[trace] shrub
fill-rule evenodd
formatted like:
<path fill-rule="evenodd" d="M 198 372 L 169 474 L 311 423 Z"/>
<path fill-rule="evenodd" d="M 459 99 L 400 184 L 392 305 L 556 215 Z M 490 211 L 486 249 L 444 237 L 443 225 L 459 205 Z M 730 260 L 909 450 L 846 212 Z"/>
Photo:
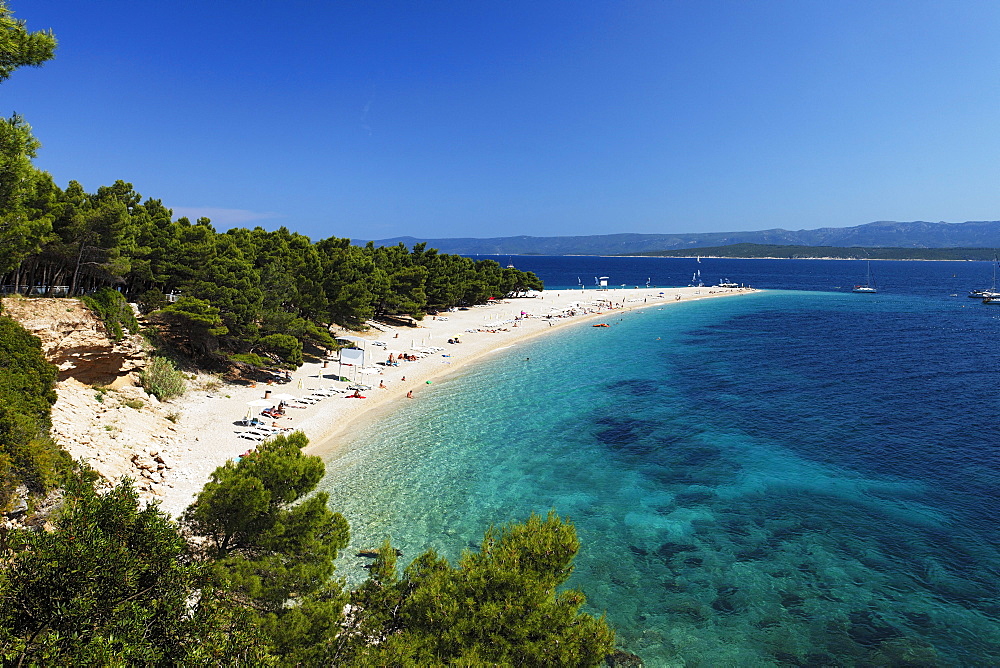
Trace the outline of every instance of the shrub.
<path fill-rule="evenodd" d="M 32 493 L 40 494 L 51 488 L 68 468 L 72 459 L 49 438 L 51 406 L 57 398 L 53 388 L 57 373 L 56 368 L 45 360 L 39 339 L 30 334 L 14 321 L 0 316 L 0 510 L 12 500 L 15 487 L 25 484 Z"/>
<path fill-rule="evenodd" d="M 147 366 L 139 375 L 141 384 L 145 391 L 161 400 L 166 400 L 183 394 L 186 388 L 183 374 L 177 370 L 171 361 L 163 357 L 153 357 Z"/>
<path fill-rule="evenodd" d="M 135 398 L 137 399 L 130 399 L 123 401 L 124 405 L 137 410 L 141 410 L 145 404 L 141 399 Z"/>
<path fill-rule="evenodd" d="M 139 326 L 131 307 L 120 293 L 109 288 L 104 288 L 91 295 L 82 297 L 81 301 L 91 309 L 102 321 L 113 340 L 117 342 L 124 338 L 126 328 L 132 334 L 139 332 Z"/>

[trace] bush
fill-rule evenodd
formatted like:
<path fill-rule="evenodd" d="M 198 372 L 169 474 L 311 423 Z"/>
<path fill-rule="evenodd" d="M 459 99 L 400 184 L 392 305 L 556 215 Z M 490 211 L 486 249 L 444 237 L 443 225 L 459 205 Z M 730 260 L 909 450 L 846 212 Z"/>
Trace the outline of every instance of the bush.
<path fill-rule="evenodd" d="M 86 305 L 102 320 L 109 334 L 116 342 L 124 338 L 126 328 L 132 334 L 139 332 L 139 326 L 131 307 L 120 293 L 109 288 L 103 288 L 95 293 L 81 298 L 82 302 Z"/>
<path fill-rule="evenodd" d="M 0 316 L 0 511 L 10 502 L 18 484 L 25 484 L 32 493 L 40 494 L 51 488 L 68 468 L 71 460 L 49 437 L 51 406 L 57 399 L 53 388 L 57 373 L 56 368 L 45 360 L 39 340 L 10 318 Z"/>
<path fill-rule="evenodd" d="M 186 387 L 183 374 L 177 370 L 171 361 L 163 357 L 153 357 L 147 366 L 139 375 L 141 384 L 145 391 L 161 400 L 165 400 L 184 394 Z"/>

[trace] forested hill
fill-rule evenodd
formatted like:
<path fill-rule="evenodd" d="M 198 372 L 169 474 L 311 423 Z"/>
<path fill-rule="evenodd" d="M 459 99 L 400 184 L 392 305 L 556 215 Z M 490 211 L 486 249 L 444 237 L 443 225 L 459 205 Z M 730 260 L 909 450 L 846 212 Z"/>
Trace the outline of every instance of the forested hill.
<path fill-rule="evenodd" d="M 930 260 L 992 260 L 996 257 L 997 248 L 881 248 L 752 244 L 734 244 L 725 246 L 699 248 L 695 251 L 689 250 L 656 251 L 635 254 L 641 256 L 666 257 L 685 257 L 697 254 L 703 257 L 738 258 L 772 258 L 805 259 L 819 258 L 840 259 Z"/>
<path fill-rule="evenodd" d="M 852 227 L 793 231 L 781 229 L 739 232 L 661 234 L 620 234 L 553 237 L 520 236 L 487 238 L 428 238 L 400 237 L 375 241 L 375 246 L 402 243 L 409 246 L 422 241 L 443 252 L 467 255 L 636 255 L 648 252 L 726 246 L 741 243 L 800 246 L 812 246 L 920 248 L 1000 248 L 1000 221 L 975 221 L 960 223 L 902 222 L 880 221 Z"/>

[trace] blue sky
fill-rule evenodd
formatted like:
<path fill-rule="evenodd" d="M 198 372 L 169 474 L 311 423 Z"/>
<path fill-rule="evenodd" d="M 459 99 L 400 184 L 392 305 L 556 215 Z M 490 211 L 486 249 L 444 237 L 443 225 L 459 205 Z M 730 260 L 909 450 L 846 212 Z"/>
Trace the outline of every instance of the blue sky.
<path fill-rule="evenodd" d="M 149 0 L 10 0 L 9 5 L 33 30 L 52 28 L 60 42 L 57 58 L 39 69 L 22 69 L 0 87 L 0 114 L 22 113 L 44 145 L 35 164 L 64 185 L 73 178 L 91 190 L 120 178 L 184 216 L 209 215 L 221 230 L 236 225 L 284 226 L 317 239 L 332 235 L 359 238 L 657 233 L 843 227 L 879 220 L 1000 220 L 1000 2 L 845 1 L 469 2 Z"/>

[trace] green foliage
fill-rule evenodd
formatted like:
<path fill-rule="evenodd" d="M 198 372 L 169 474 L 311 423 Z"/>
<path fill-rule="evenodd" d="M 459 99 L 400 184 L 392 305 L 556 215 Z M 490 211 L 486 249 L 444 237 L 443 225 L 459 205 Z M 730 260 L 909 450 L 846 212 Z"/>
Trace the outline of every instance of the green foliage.
<path fill-rule="evenodd" d="M 117 342 L 124 338 L 125 331 L 135 335 L 139 330 L 139 325 L 132 309 L 120 292 L 109 288 L 103 288 L 92 295 L 82 296 L 81 301 L 89 307 L 102 321 L 113 340 Z"/>
<path fill-rule="evenodd" d="M 229 330 L 223 323 L 220 310 L 205 300 L 185 296 L 161 311 L 163 319 L 169 324 L 175 325 L 190 345 L 190 352 L 197 354 L 207 354 L 219 349 L 219 337 L 227 334 Z"/>
<path fill-rule="evenodd" d="M 155 288 L 146 291 L 139 295 L 136 299 L 140 312 L 146 314 L 165 308 L 168 304 L 166 297 L 161 290 Z"/>
<path fill-rule="evenodd" d="M 318 325 L 316 323 L 283 311 L 265 312 L 261 326 L 261 332 L 265 334 L 276 333 L 286 334 L 303 343 L 307 342 L 330 349 L 336 348 L 336 344 L 326 327 Z"/>
<path fill-rule="evenodd" d="M 69 458 L 49 437 L 51 405 L 57 400 L 54 388 L 56 368 L 44 359 L 39 340 L 9 318 L 0 315 L 0 509 L 8 505 L 18 484 L 25 484 L 32 492 L 41 493 L 51 488 L 69 467 Z"/>
<path fill-rule="evenodd" d="M 214 587 L 204 565 L 191 562 L 185 540 L 176 526 L 154 505 L 141 509 L 128 479 L 106 494 L 96 494 L 86 474 L 67 485 L 64 505 L 52 531 L 13 530 L 6 538 L 9 551 L 0 570 L 0 659 L 6 665 L 79 665 L 83 666 L 168 665 L 275 665 L 275 658 L 255 624 L 255 615 Z"/>
<path fill-rule="evenodd" d="M 430 550 L 413 561 L 401 579 L 396 577 L 395 552 L 387 542 L 380 550 L 368 582 L 354 594 L 353 601 L 363 612 L 356 616 L 348 641 L 341 651 L 353 663 L 368 665 L 463 665 L 596 666 L 614 647 L 614 632 L 603 620 L 578 612 L 586 598 L 577 591 L 556 591 L 572 573 L 572 562 L 580 546 L 573 525 L 550 513 L 547 520 L 533 514 L 526 523 L 488 529 L 478 552 L 466 552 L 456 568 Z"/>
<path fill-rule="evenodd" d="M 140 382 L 145 391 L 162 401 L 181 395 L 185 392 L 186 384 L 182 372 L 178 371 L 169 359 L 162 357 L 152 357 L 145 368 L 140 372 L 139 377 Z"/>
<path fill-rule="evenodd" d="M 295 367 L 300 366 L 303 362 L 303 349 L 301 341 L 292 336 L 285 334 L 272 334 L 261 338 L 259 345 L 265 350 L 275 355 L 282 361 Z"/>
<path fill-rule="evenodd" d="M 234 361 L 252 366 L 258 368 L 265 368 L 273 365 L 271 361 L 253 353 L 235 353 L 228 356 Z"/>
<path fill-rule="evenodd" d="M 51 235 L 53 217 L 50 210 L 51 200 L 47 188 L 52 187 L 51 178 L 35 169 L 30 162 L 40 145 L 32 134 L 31 128 L 20 116 L 14 115 L 8 119 L 0 119 L 0 248 L 4 249 L 0 256 L 0 274 L 10 271 L 32 255 L 39 252 Z M 0 7 L 0 24 L 2 24 L 4 8 Z M 4 59 L 0 47 L 0 63 Z M 4 69 L 0 64 L 0 77 Z"/>
<path fill-rule="evenodd" d="M 310 494 L 325 472 L 319 457 L 302 455 L 301 449 L 309 442 L 300 431 L 288 436 L 282 435 L 264 443 L 237 463 L 229 462 L 215 471 L 196 501 L 184 514 L 184 523 L 193 533 L 207 537 L 202 556 L 214 561 L 214 571 L 222 583 L 261 612 L 279 614 L 291 596 L 302 597 L 323 590 L 333 572 L 333 560 L 348 541 L 348 528 L 345 518 L 328 510 L 326 493 Z"/>
<path fill-rule="evenodd" d="M 0 2 L 0 82 L 7 80 L 15 70 L 24 66 L 40 66 L 45 62 L 53 58 L 57 40 L 50 31 L 29 32 L 24 21 L 15 19 L 6 2 Z"/>
<path fill-rule="evenodd" d="M 197 570 L 184 561 L 184 541 L 170 521 L 154 505 L 140 511 L 135 494 L 127 480 L 105 495 L 96 494 L 91 485 L 77 480 L 68 487 L 64 507 L 52 532 L 16 531 L 10 537 L 14 554 L 0 573 L 0 655 L 7 664 L 26 661 L 28 665 L 116 665 L 163 662 L 183 656 L 185 646 L 192 644 L 193 621 L 186 619 L 186 601 L 195 589 Z"/>

